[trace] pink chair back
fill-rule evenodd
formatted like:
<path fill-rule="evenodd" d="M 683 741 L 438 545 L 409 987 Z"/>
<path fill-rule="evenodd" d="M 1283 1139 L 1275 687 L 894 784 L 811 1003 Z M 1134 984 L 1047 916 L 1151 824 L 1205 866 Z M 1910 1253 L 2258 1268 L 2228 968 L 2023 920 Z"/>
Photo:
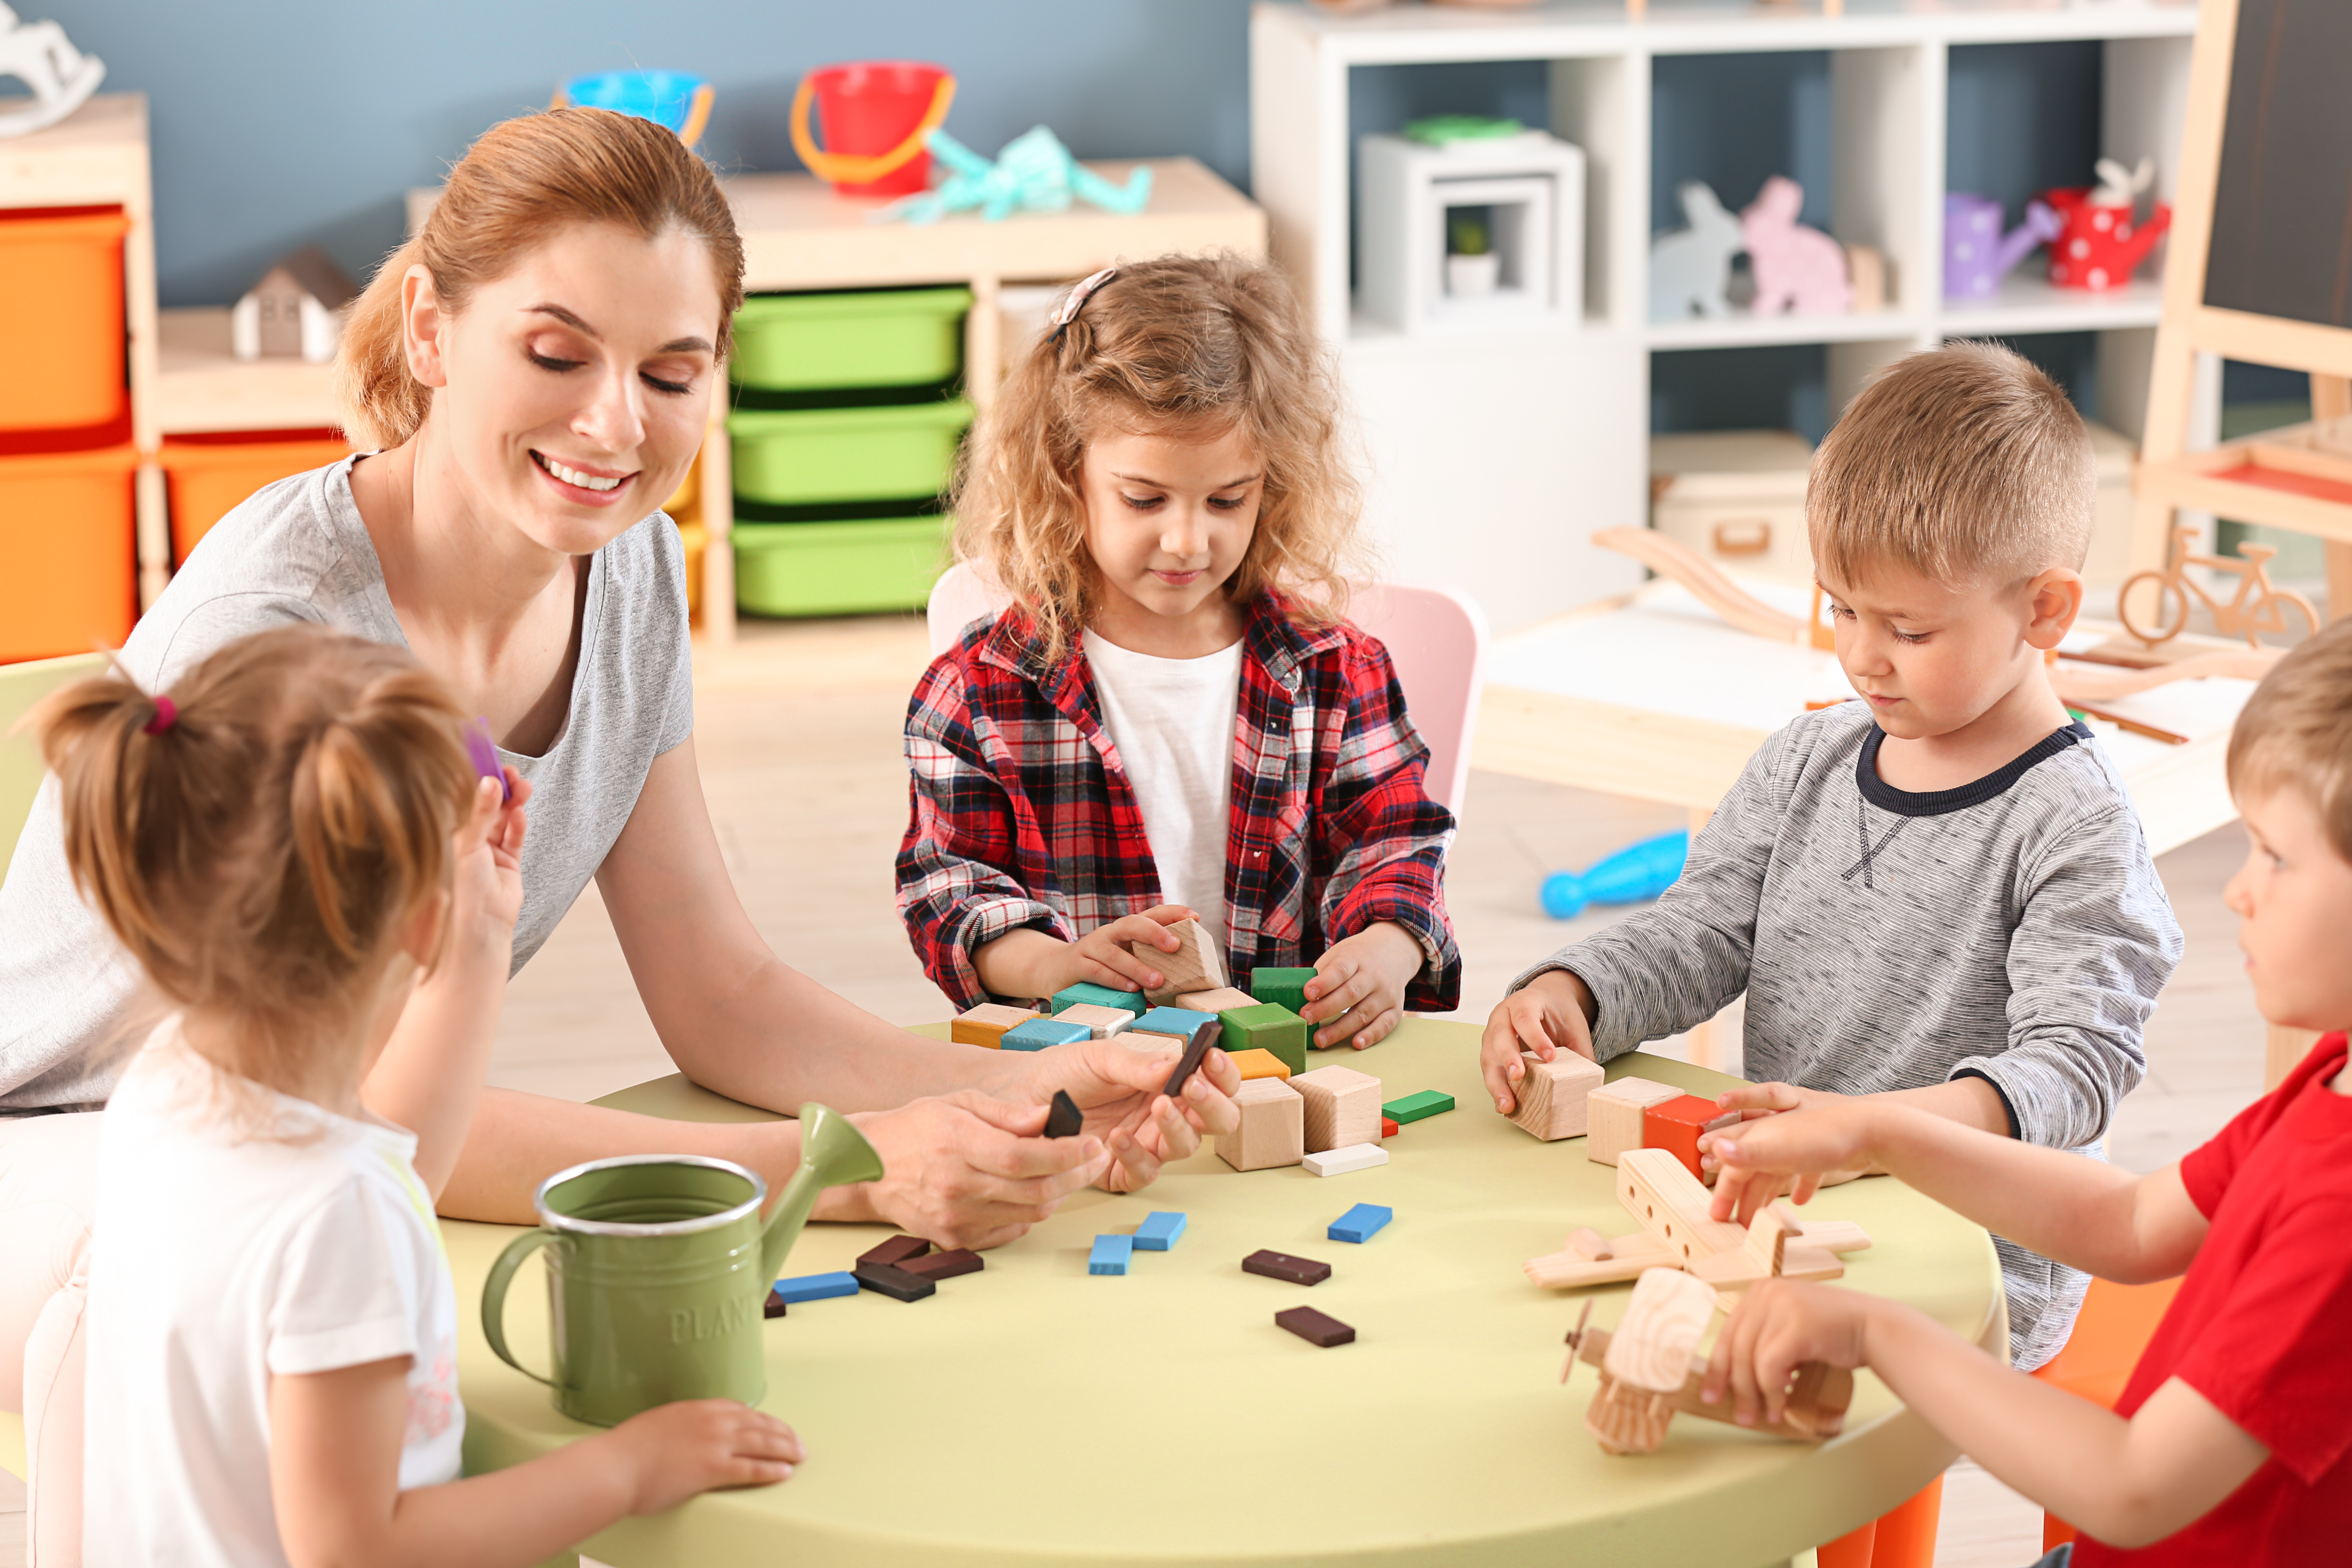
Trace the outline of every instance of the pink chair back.
<path fill-rule="evenodd" d="M 1431 796 L 1458 815 L 1462 811 L 1488 634 L 1486 619 L 1473 599 L 1453 589 L 1397 583 L 1376 583 L 1359 588 L 1349 618 L 1385 645 L 1394 664 L 1412 718 L 1431 751 L 1425 783 Z M 932 657 L 947 651 L 970 622 L 999 613 L 1011 597 L 969 563 L 957 563 L 936 582 L 926 609 Z"/>

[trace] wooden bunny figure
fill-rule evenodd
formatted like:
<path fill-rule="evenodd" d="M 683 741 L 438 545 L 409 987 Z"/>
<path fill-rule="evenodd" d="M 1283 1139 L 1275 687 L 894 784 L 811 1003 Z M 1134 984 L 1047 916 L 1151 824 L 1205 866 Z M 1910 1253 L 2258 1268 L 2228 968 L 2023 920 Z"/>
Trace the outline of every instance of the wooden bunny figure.
<path fill-rule="evenodd" d="M 1741 229 L 1750 258 L 1755 286 L 1753 310 L 1756 315 L 1774 315 L 1788 311 L 1798 315 L 1844 314 L 1851 307 L 1851 292 L 1843 250 L 1828 235 L 1796 221 L 1803 201 L 1802 188 L 1794 181 L 1776 175 L 1767 180 L 1755 202 L 1741 214 Z"/>
<path fill-rule="evenodd" d="M 1655 237 L 1652 242 L 1649 270 L 1650 314 L 1654 321 L 1685 321 L 1694 313 L 1718 318 L 1729 313 L 1727 294 L 1732 258 L 1743 246 L 1740 227 L 1707 184 L 1695 181 L 1684 183 L 1677 191 L 1690 227 Z"/>

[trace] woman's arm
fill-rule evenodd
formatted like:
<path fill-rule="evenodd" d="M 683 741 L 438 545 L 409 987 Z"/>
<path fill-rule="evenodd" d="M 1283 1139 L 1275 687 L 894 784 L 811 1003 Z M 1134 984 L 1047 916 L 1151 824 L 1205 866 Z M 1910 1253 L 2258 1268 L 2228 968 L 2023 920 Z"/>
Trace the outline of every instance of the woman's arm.
<path fill-rule="evenodd" d="M 407 1356 L 322 1373 L 272 1377 L 269 1391 L 271 1493 L 281 1542 L 296 1568 L 526 1568 L 629 1516 L 659 1512 L 711 1488 L 768 1485 L 785 1479 L 803 1458 L 801 1443 L 786 1424 L 733 1401 L 714 1399 L 664 1405 L 532 1460 L 474 1478 L 403 1491 L 397 1487 L 400 1452 L 408 1415 Z"/>

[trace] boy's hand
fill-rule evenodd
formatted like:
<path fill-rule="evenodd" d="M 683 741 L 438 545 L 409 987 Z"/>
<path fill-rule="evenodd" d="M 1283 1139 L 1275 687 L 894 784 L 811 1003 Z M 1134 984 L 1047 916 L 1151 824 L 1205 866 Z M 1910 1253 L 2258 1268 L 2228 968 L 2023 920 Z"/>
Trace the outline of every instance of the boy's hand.
<path fill-rule="evenodd" d="M 1780 1083 L 1727 1094 L 1725 1100 L 1762 1091 L 1780 1091 L 1769 1098 L 1791 1101 L 1788 1109 L 1768 1104 L 1761 1119 L 1748 1121 L 1700 1138 L 1702 1158 L 1711 1158 L 1719 1171 L 1710 1211 L 1713 1217 L 1744 1224 L 1793 1183 L 1794 1202 L 1805 1204 L 1832 1173 L 1858 1173 L 1873 1166 L 1873 1110 L 1868 1099 L 1811 1094 Z M 1795 1096 L 1814 1100 L 1799 1108 Z"/>
<path fill-rule="evenodd" d="M 1128 943 L 1144 943 L 1173 954 L 1182 944 L 1167 928 L 1196 916 L 1185 906 L 1160 905 L 1142 913 L 1115 920 L 1063 946 L 1062 952 L 1049 963 L 1036 995 L 1047 996 L 1072 984 L 1087 982 L 1123 991 L 1149 991 L 1163 984 L 1163 973 L 1129 951 Z"/>
<path fill-rule="evenodd" d="M 1750 1287 L 1717 1341 L 1700 1393 L 1704 1402 L 1716 1403 L 1730 1393 L 1735 1420 L 1745 1426 L 1779 1420 L 1785 1405 L 1789 1385 L 1801 1363 L 1817 1361 L 1850 1370 L 1866 1364 L 1869 1320 L 1885 1306 L 1879 1300 L 1857 1292 L 1774 1278 Z"/>
<path fill-rule="evenodd" d="M 1509 1116 L 1517 1109 L 1516 1090 L 1525 1071 L 1521 1052 L 1533 1052 L 1540 1061 L 1549 1062 L 1561 1047 L 1597 1061 L 1589 1023 L 1597 1008 L 1585 984 L 1570 971 L 1547 971 L 1507 997 L 1493 1011 L 1481 1039 L 1481 1073 L 1500 1113 Z"/>
<path fill-rule="evenodd" d="M 1394 921 L 1380 921 L 1332 945 L 1316 963 L 1316 976 L 1306 985 L 1301 1017 L 1318 1026 L 1311 1043 L 1319 1050 L 1346 1043 L 1360 1051 L 1385 1037 L 1401 1022 L 1405 989 L 1424 965 L 1425 955 L 1417 938 Z"/>
<path fill-rule="evenodd" d="M 794 1430 L 777 1418 L 730 1399 L 711 1398 L 665 1405 L 635 1415 L 613 1429 L 604 1439 L 624 1453 L 635 1483 L 628 1511 L 635 1516 L 659 1513 L 713 1488 L 768 1485 L 786 1479 L 805 1456 Z"/>

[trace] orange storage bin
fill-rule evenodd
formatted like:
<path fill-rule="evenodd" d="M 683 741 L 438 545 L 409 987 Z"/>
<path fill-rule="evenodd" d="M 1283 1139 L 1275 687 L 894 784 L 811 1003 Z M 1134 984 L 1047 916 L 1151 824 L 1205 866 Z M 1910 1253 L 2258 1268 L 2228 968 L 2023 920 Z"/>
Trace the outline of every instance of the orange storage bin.
<path fill-rule="evenodd" d="M 134 446 L 129 445 L 68 453 L 0 457 L 0 662 L 54 657 L 121 646 L 136 617 L 136 578 L 133 483 L 139 458 Z"/>
<path fill-rule="evenodd" d="M 163 441 L 158 459 L 166 477 L 174 561 L 184 561 L 215 522 L 257 490 L 276 480 L 342 459 L 353 449 L 341 436 L 326 429 L 209 438 L 175 438 Z"/>
<path fill-rule="evenodd" d="M 121 418 L 127 408 L 123 242 L 130 223 L 120 208 L 31 210 L 0 214 L 0 430 L 48 430 L 105 425 Z"/>

